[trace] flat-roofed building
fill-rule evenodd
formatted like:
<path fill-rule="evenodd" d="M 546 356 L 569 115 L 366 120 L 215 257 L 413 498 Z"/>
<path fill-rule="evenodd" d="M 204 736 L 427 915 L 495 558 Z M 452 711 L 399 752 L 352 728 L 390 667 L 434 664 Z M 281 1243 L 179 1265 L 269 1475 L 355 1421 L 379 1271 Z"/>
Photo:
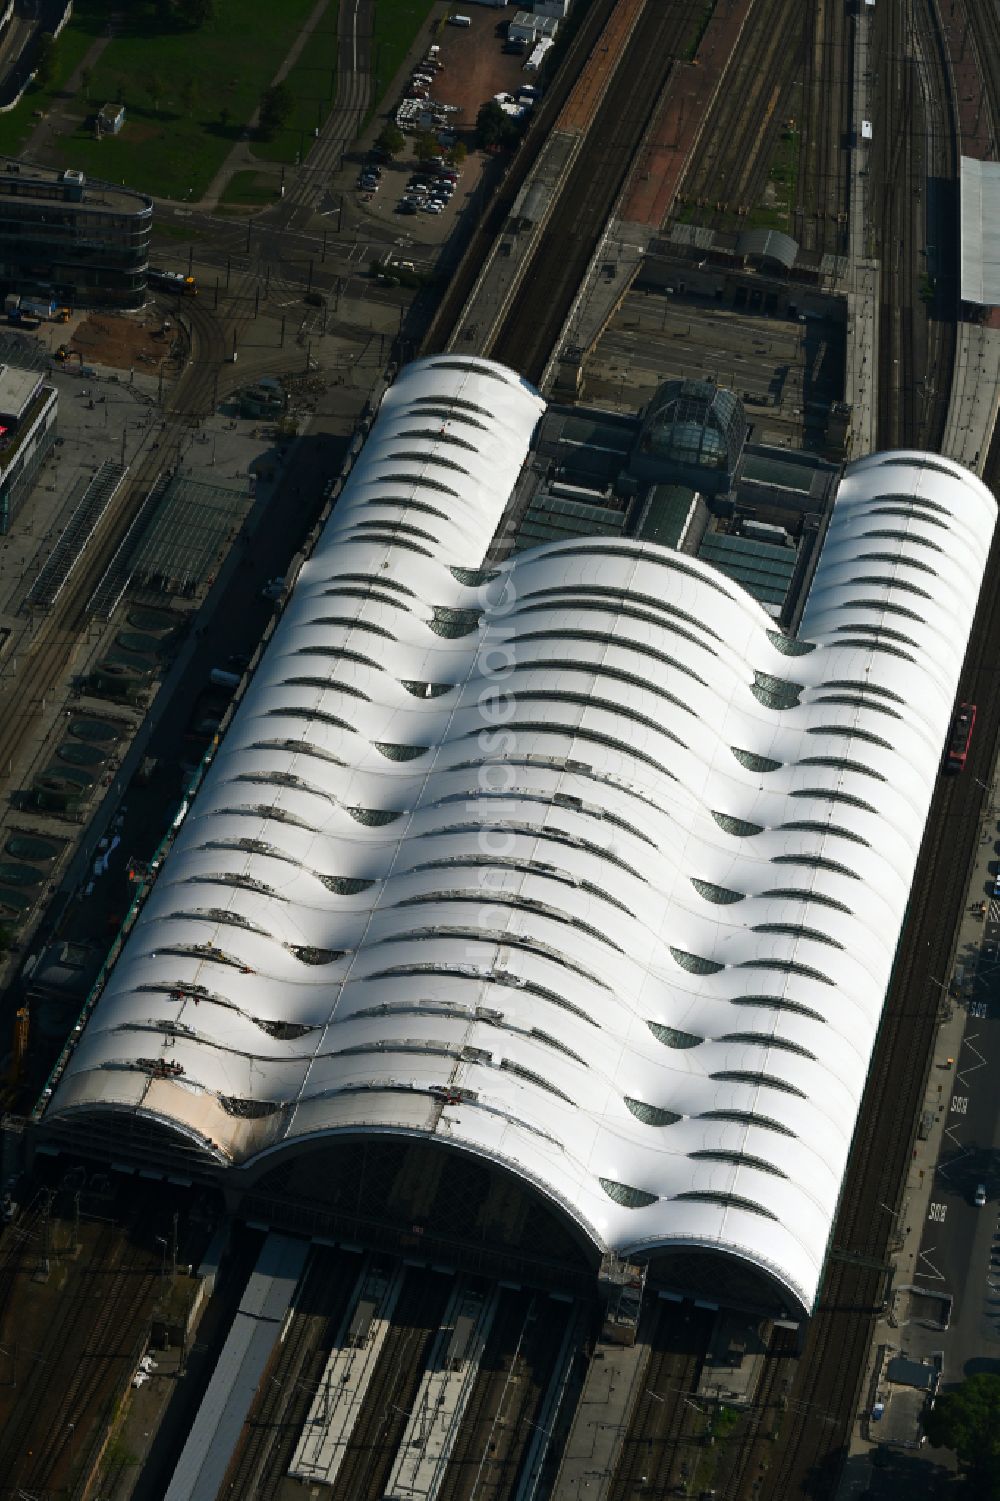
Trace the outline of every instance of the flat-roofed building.
<path fill-rule="evenodd" d="M 0 533 L 6 533 L 19 506 L 31 489 L 40 466 L 55 440 L 58 399 L 55 388 L 46 384 L 41 372 L 0 364 Z"/>
<path fill-rule="evenodd" d="M 9 159 L 0 165 L 0 294 L 19 293 L 53 298 L 75 307 L 137 308 L 145 302 L 148 247 L 152 221 L 152 199 L 145 195 L 83 176 L 83 172 L 55 170 Z"/>

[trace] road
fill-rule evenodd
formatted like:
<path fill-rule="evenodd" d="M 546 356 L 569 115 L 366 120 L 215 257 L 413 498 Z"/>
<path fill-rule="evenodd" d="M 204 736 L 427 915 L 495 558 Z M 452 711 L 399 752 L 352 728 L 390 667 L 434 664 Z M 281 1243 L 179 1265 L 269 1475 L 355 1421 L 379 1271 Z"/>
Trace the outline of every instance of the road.
<path fill-rule="evenodd" d="M 922 1350 L 945 1349 L 944 1381 L 947 1385 L 984 1368 L 1000 1372 L 1000 1113 L 995 1082 L 995 1064 L 1000 1055 L 1000 964 L 985 954 L 970 998 L 962 1048 L 952 1070 L 944 1070 L 941 1079 L 932 1079 L 931 1094 L 939 1083 L 947 1121 L 924 1229 L 913 1272 L 913 1283 L 929 1293 L 950 1295 L 954 1300 L 948 1334 L 922 1330 L 918 1339 Z M 981 1208 L 974 1205 L 974 1193 L 979 1183 L 986 1184 L 987 1204 Z"/>

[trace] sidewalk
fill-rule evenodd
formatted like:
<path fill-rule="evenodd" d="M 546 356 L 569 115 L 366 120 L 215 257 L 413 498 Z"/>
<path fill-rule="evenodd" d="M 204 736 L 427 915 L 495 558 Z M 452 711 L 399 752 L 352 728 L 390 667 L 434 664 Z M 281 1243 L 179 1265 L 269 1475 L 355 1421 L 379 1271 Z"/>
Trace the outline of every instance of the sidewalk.
<path fill-rule="evenodd" d="M 907 1346 L 908 1336 L 902 1332 L 895 1314 L 898 1295 L 909 1287 L 915 1274 L 948 1121 L 956 1063 L 960 1055 L 969 1015 L 964 1003 L 951 1001 L 946 988 L 958 962 L 963 963 L 967 976 L 972 968 L 970 956 L 978 956 L 984 933 L 983 923 L 972 912 L 991 877 L 989 866 L 994 856 L 994 834 L 997 824 L 997 769 L 982 815 L 982 831 L 969 872 L 962 917 L 956 936 L 950 965 L 945 975 L 930 978 L 941 986 L 944 1018 L 937 1032 L 921 1115 L 929 1129 L 923 1139 L 918 1135 L 896 1217 L 897 1231 L 888 1257 L 894 1264 L 893 1288 L 895 1295 L 884 1316 L 877 1322 L 862 1387 L 861 1404 L 865 1414 L 883 1347 L 899 1350 Z M 879 1442 L 866 1439 L 862 1430 L 864 1415 L 856 1417 L 838 1497 L 842 1501 L 862 1495 L 872 1479 Z M 924 1358 L 945 1341 L 945 1332 L 925 1328 L 923 1342 L 914 1333 L 909 1340 L 927 1344 L 927 1351 L 911 1350 L 916 1358 Z M 942 1463 L 941 1451 L 933 1451 L 936 1464 Z M 892 1206 L 883 1206 L 892 1215 Z"/>
<path fill-rule="evenodd" d="M 92 70 L 113 37 L 107 33 L 93 42 L 60 90 L 53 98 L 53 102 L 45 117 L 27 139 L 20 154 L 29 161 L 37 160 L 36 153 L 46 145 L 46 137 L 60 136 L 64 138 L 69 134 L 68 126 L 72 130 L 73 120 L 54 102 L 62 98 L 72 100 L 82 90 L 84 70 Z"/>
<path fill-rule="evenodd" d="M 245 127 L 242 139 L 235 144 L 208 186 L 205 195 L 192 206 L 199 209 L 208 210 L 215 209 L 228 182 L 235 171 L 249 169 L 265 174 L 271 173 L 277 176 L 283 171 L 283 164 L 262 159 L 253 154 L 250 142 L 259 122 L 259 108 L 254 111 Z M 338 0 L 319 0 L 316 6 L 272 79 L 272 86 L 283 81 L 298 60 L 311 36 L 318 26 L 329 6 Z M 324 131 L 337 113 L 335 108 L 331 108 L 324 123 Z"/>

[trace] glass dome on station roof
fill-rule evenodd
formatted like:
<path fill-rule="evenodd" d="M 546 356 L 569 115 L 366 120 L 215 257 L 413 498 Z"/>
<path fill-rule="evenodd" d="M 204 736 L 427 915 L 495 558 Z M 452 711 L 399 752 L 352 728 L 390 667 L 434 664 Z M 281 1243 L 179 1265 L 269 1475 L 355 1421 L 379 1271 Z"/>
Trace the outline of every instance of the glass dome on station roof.
<path fill-rule="evenodd" d="M 708 381 L 696 380 L 676 380 L 664 383 L 647 407 L 639 441 L 640 451 L 670 463 L 734 472 L 746 438 L 747 426 L 743 406 L 734 392 Z"/>

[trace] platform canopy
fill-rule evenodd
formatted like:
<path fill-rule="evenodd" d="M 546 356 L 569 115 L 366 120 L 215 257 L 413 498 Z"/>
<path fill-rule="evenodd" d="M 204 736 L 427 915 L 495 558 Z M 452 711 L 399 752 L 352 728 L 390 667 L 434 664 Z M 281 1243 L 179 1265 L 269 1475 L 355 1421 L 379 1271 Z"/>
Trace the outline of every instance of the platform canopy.
<path fill-rule="evenodd" d="M 982 161 L 962 156 L 960 185 L 961 207 L 961 298 L 963 302 L 992 307 L 1000 304 L 1000 163 Z"/>

